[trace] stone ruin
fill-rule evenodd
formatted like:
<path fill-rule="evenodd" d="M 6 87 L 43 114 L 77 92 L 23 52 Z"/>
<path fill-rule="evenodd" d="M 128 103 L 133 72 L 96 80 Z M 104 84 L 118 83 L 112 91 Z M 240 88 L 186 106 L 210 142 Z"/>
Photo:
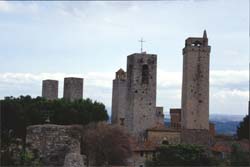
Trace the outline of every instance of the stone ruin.
<path fill-rule="evenodd" d="M 47 124 L 42 125 L 35 125 L 27 127 L 27 131 L 26 142 L 28 152 L 36 152 L 40 158 L 41 163 L 46 166 L 59 166 L 70 167 L 68 166 L 77 167 L 84 167 L 84 156 L 80 154 L 80 142 L 81 138 L 80 133 L 81 135 L 82 126 L 78 125 L 73 125 L 67 126 L 61 125 Z"/>

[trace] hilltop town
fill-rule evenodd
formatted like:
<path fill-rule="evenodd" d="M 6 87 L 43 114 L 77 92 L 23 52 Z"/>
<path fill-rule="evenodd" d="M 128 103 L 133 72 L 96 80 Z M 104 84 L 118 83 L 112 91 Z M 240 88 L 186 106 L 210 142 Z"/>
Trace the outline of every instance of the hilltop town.
<path fill-rule="evenodd" d="M 166 126 L 164 120 L 164 107 L 156 105 L 157 89 L 157 54 L 151 54 L 144 51 L 140 53 L 134 53 L 127 56 L 127 69 L 118 68 L 113 81 L 112 96 L 112 110 L 111 123 L 104 121 L 103 127 L 117 127 L 127 135 L 131 148 L 131 155 L 124 160 L 126 166 L 146 167 L 148 162 L 154 163 L 155 157 L 160 153 L 159 149 L 163 146 L 192 146 L 205 149 L 204 154 L 205 158 L 215 157 L 215 159 L 223 159 L 229 156 L 232 151 L 230 143 L 235 142 L 247 151 L 250 147 L 248 141 L 242 140 L 237 142 L 232 138 L 216 136 L 215 125 L 209 121 L 209 91 L 210 55 L 211 47 L 209 44 L 206 29 L 201 37 L 190 37 L 185 40 L 185 45 L 183 49 L 183 71 L 181 101 L 181 108 L 173 108 L 169 111 L 171 119 L 170 126 Z M 43 124 L 35 124 L 27 127 L 26 141 L 27 151 L 36 150 L 38 155 L 42 158 L 42 164 L 55 166 L 75 166 L 79 167 L 88 166 L 94 166 L 95 162 L 88 156 L 83 154 L 82 145 L 84 127 L 81 125 L 69 125 L 55 124 L 52 119 L 48 116 Z M 63 99 L 69 104 L 82 104 L 84 79 L 82 78 L 68 77 L 64 79 Z M 46 100 L 49 104 L 58 100 L 58 81 L 49 78 L 42 81 L 42 99 Z M 105 129 L 100 131 L 100 133 L 105 133 Z M 112 165 L 110 164 L 101 164 L 104 165 Z"/>

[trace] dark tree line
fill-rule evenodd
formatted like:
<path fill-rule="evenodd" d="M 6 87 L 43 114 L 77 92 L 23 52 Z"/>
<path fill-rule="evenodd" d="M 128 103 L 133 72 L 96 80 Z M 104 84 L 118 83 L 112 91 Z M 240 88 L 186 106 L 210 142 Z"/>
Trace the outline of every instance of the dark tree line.
<path fill-rule="evenodd" d="M 156 150 L 156 155 L 153 159 L 152 161 L 149 161 L 145 164 L 149 167 L 164 166 L 211 166 L 218 165 L 218 164 L 214 159 L 210 158 L 207 152 L 206 153 L 206 149 L 201 146 L 195 145 L 181 144 L 177 144 L 179 145 L 163 145 Z"/>
<path fill-rule="evenodd" d="M 246 115 L 240 123 L 238 127 L 237 128 L 237 135 L 238 139 L 249 139 L 250 141 L 250 120 L 249 115 Z"/>
<path fill-rule="evenodd" d="M 5 149 L 8 150 L 15 140 L 19 138 L 24 143 L 21 145 L 24 145 L 26 133 L 26 127 L 30 125 L 40 124 L 44 124 L 45 120 L 49 118 L 51 124 L 67 125 L 74 124 L 88 125 L 91 122 L 108 121 L 108 116 L 107 111 L 105 108 L 104 104 L 94 101 L 94 102 L 90 99 L 76 101 L 72 102 L 61 99 L 51 101 L 40 97 L 32 98 L 29 96 L 21 96 L 17 98 L 11 97 L 7 97 L 3 100 L 0 100 L 1 131 L 1 150 L 3 150 L 1 153 L 1 157 Z"/>

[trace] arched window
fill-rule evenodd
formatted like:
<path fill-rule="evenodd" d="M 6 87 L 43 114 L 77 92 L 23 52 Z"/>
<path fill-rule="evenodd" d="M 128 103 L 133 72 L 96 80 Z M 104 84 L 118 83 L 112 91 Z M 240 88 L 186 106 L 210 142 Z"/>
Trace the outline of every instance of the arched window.
<path fill-rule="evenodd" d="M 169 143 L 165 138 L 162 142 L 163 145 L 169 145 Z"/>
<path fill-rule="evenodd" d="M 142 84 L 148 84 L 149 76 L 149 72 L 148 65 L 143 65 L 142 68 Z"/>

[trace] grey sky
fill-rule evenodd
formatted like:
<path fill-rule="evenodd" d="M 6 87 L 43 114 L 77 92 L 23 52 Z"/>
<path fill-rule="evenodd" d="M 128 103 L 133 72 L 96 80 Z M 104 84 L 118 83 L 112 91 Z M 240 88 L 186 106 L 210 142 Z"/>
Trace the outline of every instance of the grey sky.
<path fill-rule="evenodd" d="M 121 67 L 126 68 L 126 56 L 132 53 L 140 51 L 140 45 L 138 41 L 142 36 L 146 41 L 145 50 L 150 53 L 158 54 L 158 87 L 157 104 L 165 107 L 164 112 L 167 113 L 170 107 L 180 107 L 180 96 L 182 64 L 182 50 L 186 38 L 192 36 L 202 36 L 203 30 L 206 29 L 211 47 L 211 81 L 210 112 L 228 114 L 247 114 L 248 85 L 249 29 L 249 2 L 245 0 L 238 1 L 232 0 L 191 1 L 186 1 L 128 2 L 107 2 L 103 1 L 89 2 L 12 2 L 0 1 L 0 63 L 0 98 L 11 95 L 29 94 L 36 96 L 41 95 L 41 80 L 49 78 L 60 79 L 67 76 L 81 76 L 85 78 L 84 97 L 89 97 L 105 103 L 108 108 L 111 104 L 111 93 L 113 74 Z M 61 89 L 64 83 L 60 82 Z M 60 89 L 60 96 L 63 90 Z"/>

